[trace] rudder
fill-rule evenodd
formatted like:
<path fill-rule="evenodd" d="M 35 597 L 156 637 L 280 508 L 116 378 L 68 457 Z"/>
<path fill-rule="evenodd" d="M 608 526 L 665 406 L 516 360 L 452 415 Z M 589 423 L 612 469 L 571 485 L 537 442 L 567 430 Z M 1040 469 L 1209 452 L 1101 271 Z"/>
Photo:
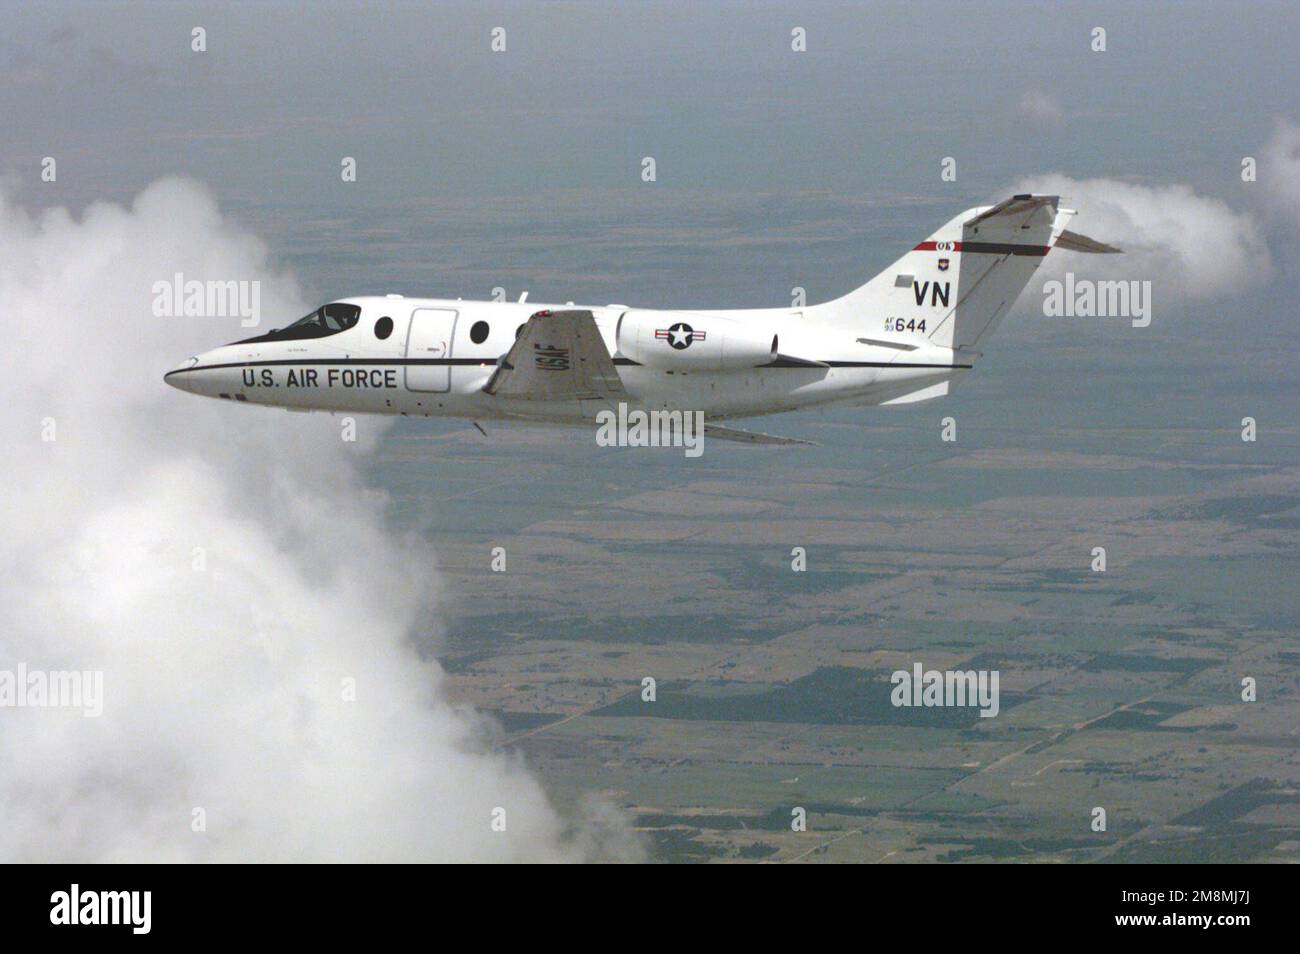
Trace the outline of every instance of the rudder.
<path fill-rule="evenodd" d="M 1074 212 L 1059 209 L 1059 196 L 1035 195 L 1018 195 L 995 206 L 981 209 L 961 223 L 960 234 L 948 252 L 956 269 L 956 299 L 953 307 L 929 335 L 932 344 L 960 351 L 976 352 L 980 341 L 993 331 L 1024 289 Z"/>

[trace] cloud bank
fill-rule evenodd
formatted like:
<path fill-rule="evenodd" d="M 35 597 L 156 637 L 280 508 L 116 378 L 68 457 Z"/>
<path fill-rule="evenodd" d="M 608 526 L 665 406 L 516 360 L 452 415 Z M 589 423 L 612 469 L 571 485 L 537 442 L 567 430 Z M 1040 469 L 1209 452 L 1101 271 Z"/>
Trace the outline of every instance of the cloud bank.
<path fill-rule="evenodd" d="M 234 320 L 153 317 L 150 286 L 176 272 L 218 280 L 259 280 L 269 323 L 307 312 L 292 277 L 270 268 L 264 244 L 225 221 L 211 197 L 195 183 L 165 179 L 143 191 L 129 208 L 95 204 L 78 221 L 62 208 L 34 217 L 0 193 L 0 309 L 12 350 L 0 390 L 5 449 L 0 500 L 0 669 L 104 670 L 103 716 L 87 719 L 76 709 L 0 708 L 0 858 L 4 861 L 554 861 L 638 857 L 640 848 L 608 811 L 585 812 L 581 824 L 564 820 L 517 759 L 487 750 L 478 717 L 448 704 L 438 664 L 419 659 L 408 637 L 432 626 L 433 557 L 424 543 L 385 527 L 382 497 L 363 486 L 355 461 L 373 446 L 383 422 L 361 418 L 355 445 L 339 440 L 339 419 L 198 400 L 165 387 L 161 373 L 189 354 L 239 333 Z M 505 832 L 492 830 L 492 809 L 505 808 Z"/>
<path fill-rule="evenodd" d="M 1023 179 L 1013 187 L 1013 193 L 1061 194 L 1063 206 L 1080 210 L 1068 227 L 1072 230 L 1123 249 L 1123 255 L 1094 255 L 1053 252 L 1036 274 L 1030 289 L 1041 289 L 1042 282 L 1060 278 L 1068 271 L 1090 279 L 1151 280 L 1160 306 L 1191 300 L 1221 297 L 1268 279 L 1271 268 L 1269 249 L 1253 216 L 1234 211 L 1221 200 L 1198 195 L 1187 185 L 1146 186 L 1110 179 L 1076 180 L 1058 173 Z M 1020 301 L 1036 309 L 1043 299 L 1026 294 Z"/>

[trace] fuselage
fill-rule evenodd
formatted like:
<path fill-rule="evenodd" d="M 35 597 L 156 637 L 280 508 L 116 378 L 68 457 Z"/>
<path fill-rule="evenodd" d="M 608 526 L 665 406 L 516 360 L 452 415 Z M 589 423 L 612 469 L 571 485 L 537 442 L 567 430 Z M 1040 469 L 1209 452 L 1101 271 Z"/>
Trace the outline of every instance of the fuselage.
<path fill-rule="evenodd" d="M 651 311 L 619 305 L 593 306 L 413 298 L 393 296 L 345 298 L 330 305 L 348 327 L 313 329 L 310 337 L 293 337 L 295 326 L 210 350 L 187 360 L 165 375 L 168 383 L 195 394 L 301 410 L 459 417 L 481 420 L 506 418 L 575 423 L 591 420 L 607 402 L 523 400 L 484 393 L 484 388 L 526 322 L 541 310 L 590 310 L 620 378 L 629 408 L 700 411 L 713 420 L 754 416 L 836 403 L 879 404 L 930 393 L 970 366 L 949 348 L 936 347 L 912 334 L 907 345 L 878 344 L 863 338 L 864 328 L 883 327 L 884 313 L 841 322 L 816 313 L 819 308 L 716 311 Z M 634 351 L 643 361 L 627 355 L 632 321 L 658 336 L 659 351 Z"/>

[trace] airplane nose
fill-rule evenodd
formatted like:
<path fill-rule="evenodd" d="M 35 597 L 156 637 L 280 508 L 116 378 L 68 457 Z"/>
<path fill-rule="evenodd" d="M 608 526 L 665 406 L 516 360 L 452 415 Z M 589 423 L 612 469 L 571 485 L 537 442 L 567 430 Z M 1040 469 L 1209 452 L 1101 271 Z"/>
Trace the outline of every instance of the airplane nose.
<path fill-rule="evenodd" d="M 192 391 L 192 385 L 191 376 L 185 373 L 198 364 L 198 357 L 192 356 L 164 374 L 164 381 L 172 386 L 184 391 Z"/>

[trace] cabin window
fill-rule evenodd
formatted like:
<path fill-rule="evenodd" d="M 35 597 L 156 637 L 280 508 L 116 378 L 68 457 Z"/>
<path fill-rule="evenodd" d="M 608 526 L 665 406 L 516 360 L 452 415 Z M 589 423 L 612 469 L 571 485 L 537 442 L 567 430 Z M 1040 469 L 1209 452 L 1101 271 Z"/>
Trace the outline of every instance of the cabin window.
<path fill-rule="evenodd" d="M 477 344 L 481 344 L 488 338 L 490 329 L 487 322 L 481 320 L 474 323 L 470 330 L 470 337 L 473 343 Z"/>
<path fill-rule="evenodd" d="M 376 337 L 381 340 L 388 338 L 391 334 L 394 326 L 391 317 L 385 316 L 377 320 L 374 327 L 374 333 Z"/>

